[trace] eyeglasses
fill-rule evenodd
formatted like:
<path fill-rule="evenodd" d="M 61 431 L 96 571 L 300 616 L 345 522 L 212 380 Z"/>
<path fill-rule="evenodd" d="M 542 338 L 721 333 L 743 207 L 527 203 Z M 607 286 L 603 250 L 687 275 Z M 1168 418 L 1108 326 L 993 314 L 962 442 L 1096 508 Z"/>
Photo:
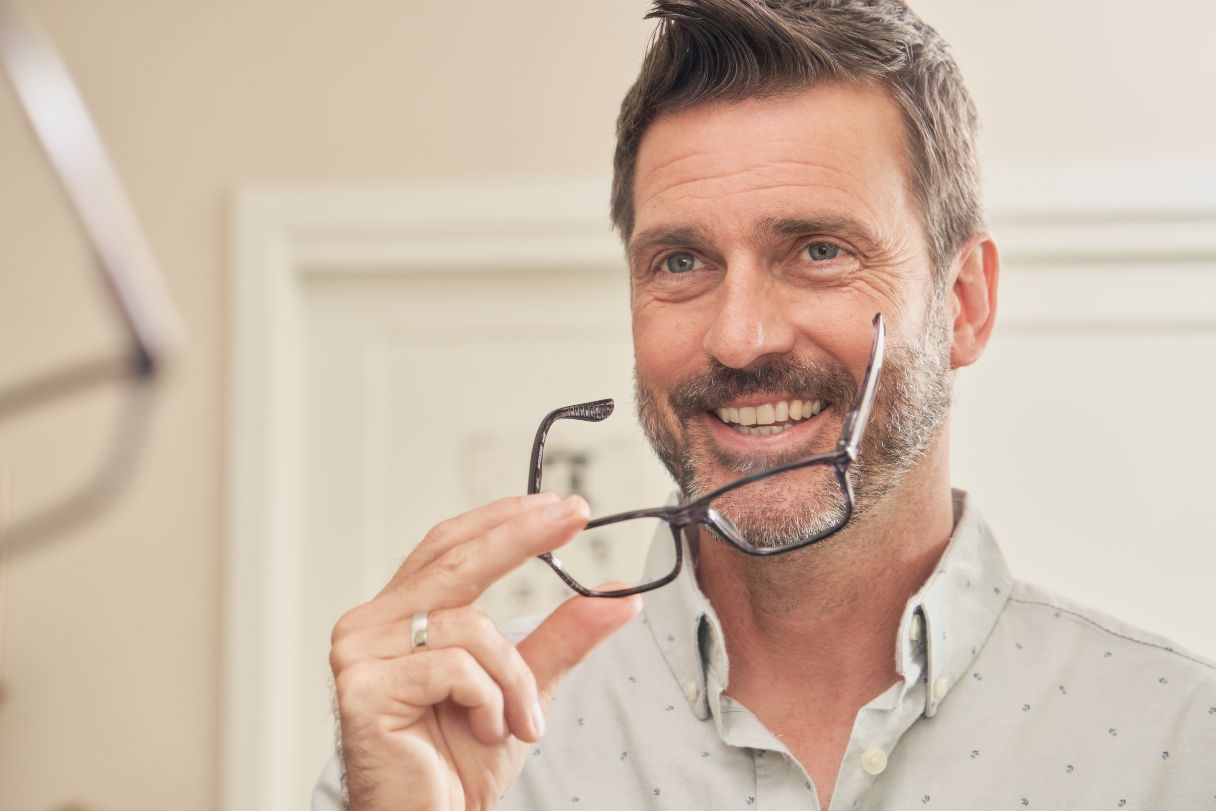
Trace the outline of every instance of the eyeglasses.
<path fill-rule="evenodd" d="M 130 349 L 118 356 L 87 360 L 0 388 L 0 421 L 112 382 L 130 383 L 129 401 L 105 459 L 87 479 L 61 496 L 21 517 L 2 535 L 9 552 L 23 552 L 61 535 L 63 530 L 108 505 L 130 480 L 146 437 L 154 383 L 178 353 L 181 341 L 181 324 L 162 283 L 147 241 L 77 87 L 50 43 L 32 21 L 6 3 L 0 2 L 0 67 L 12 81 L 18 99 L 93 248 L 104 283 L 130 337 Z"/>
<path fill-rule="evenodd" d="M 881 313 L 873 318 L 873 339 L 869 361 L 856 402 L 843 420 L 842 431 L 833 450 L 744 476 L 692 501 L 680 505 L 622 512 L 591 520 L 580 534 L 558 552 L 539 556 L 571 588 L 583 596 L 622 597 L 656 589 L 675 580 L 683 564 L 682 532 L 693 542 L 698 525 L 707 527 L 721 540 L 747 555 L 770 556 L 785 553 L 822 541 L 845 527 L 852 518 L 855 502 L 849 467 L 857 458 L 874 401 L 884 357 L 885 327 Z M 614 401 L 608 399 L 562 407 L 546 415 L 535 434 L 529 469 L 528 493 L 541 491 L 544 448 L 552 425 L 561 419 L 600 422 L 613 413 Z M 589 589 L 584 583 L 618 579 L 605 575 L 610 563 L 623 564 L 632 576 L 619 578 L 635 585 L 604 590 Z M 769 521 L 779 512 L 788 522 L 767 538 L 759 520 Z M 672 537 L 671 548 L 659 542 L 659 536 L 640 525 L 665 524 Z M 830 503 L 835 504 L 828 519 L 819 518 L 814 510 Z M 824 406 L 817 402 L 806 401 L 807 416 L 812 416 Z M 656 540 L 644 554 L 638 540 L 648 543 L 652 537 Z M 787 414 L 793 422 L 804 418 L 799 400 L 799 415 Z M 636 547 L 631 551 L 623 549 L 625 537 Z M 780 500 L 780 510 L 762 506 Z M 794 541 L 784 540 L 793 533 Z"/>

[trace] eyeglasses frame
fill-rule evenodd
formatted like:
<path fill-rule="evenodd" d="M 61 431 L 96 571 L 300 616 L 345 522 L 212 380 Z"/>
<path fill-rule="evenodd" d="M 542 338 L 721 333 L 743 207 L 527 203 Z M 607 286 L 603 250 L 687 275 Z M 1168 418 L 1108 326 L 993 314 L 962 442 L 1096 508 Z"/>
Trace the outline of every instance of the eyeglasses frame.
<path fill-rule="evenodd" d="M 0 421 L 55 401 L 117 381 L 129 385 L 128 401 L 105 455 L 88 477 L 62 497 L 39 507 L 7 528 L 5 539 L 8 553 L 23 553 L 65 536 L 64 531 L 109 506 L 131 481 L 148 436 L 154 391 L 181 352 L 184 332 L 140 223 L 77 86 L 47 36 L 28 14 L 0 0 L 0 71 L 11 80 L 16 97 L 93 250 L 104 285 L 130 337 L 122 353 L 78 362 L 0 388 Z"/>
<path fill-rule="evenodd" d="M 652 518 L 663 520 L 672 530 L 676 551 L 674 569 L 663 578 L 626 589 L 599 591 L 586 588 L 567 573 L 559 559 L 549 552 L 538 556 L 570 587 L 582 596 L 616 598 L 642 593 L 662 587 L 675 579 L 683 567 L 683 546 L 679 533 L 700 525 L 706 526 L 731 547 L 751 556 L 766 557 L 801 549 L 828 538 L 848 525 L 854 512 L 854 494 L 849 469 L 858 456 L 872 410 L 885 355 L 885 324 L 880 312 L 873 317 L 873 340 L 868 365 L 855 403 L 843 420 L 841 434 L 833 450 L 746 475 L 685 504 L 621 512 L 589 521 L 583 531 L 629 520 Z M 845 501 L 845 514 L 840 522 L 794 543 L 777 547 L 758 547 L 748 544 L 729 520 L 708 505 L 728 492 L 772 476 L 811 466 L 828 466 L 833 470 Z M 600 422 L 612 414 L 615 406 L 611 398 L 557 408 L 544 417 L 535 435 L 529 466 L 528 494 L 540 493 L 544 450 L 548 433 L 554 422 L 563 419 Z"/>

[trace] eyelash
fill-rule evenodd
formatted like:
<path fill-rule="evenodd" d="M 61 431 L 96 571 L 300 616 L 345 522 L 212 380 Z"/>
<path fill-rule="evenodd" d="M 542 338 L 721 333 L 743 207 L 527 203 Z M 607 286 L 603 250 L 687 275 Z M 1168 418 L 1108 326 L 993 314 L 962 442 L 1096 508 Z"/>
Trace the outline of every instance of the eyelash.
<path fill-rule="evenodd" d="M 830 239 L 814 238 L 801 244 L 796 252 L 799 258 L 806 259 L 817 264 L 825 264 L 836 261 L 842 257 L 855 258 L 854 252 Z M 665 274 L 674 277 L 682 276 L 693 272 L 696 268 L 681 272 L 666 271 L 666 263 L 675 256 L 686 255 L 692 258 L 694 262 L 704 264 L 704 260 L 691 250 L 679 249 L 662 254 L 655 259 L 651 269 L 651 275 Z M 817 245 L 824 245 L 829 246 L 837 251 L 838 255 L 831 258 L 817 261 L 811 260 L 808 253 L 809 249 Z"/>
<path fill-rule="evenodd" d="M 839 255 L 843 255 L 849 257 L 855 256 L 850 250 L 836 242 L 828 239 L 816 238 L 802 244 L 798 250 L 799 255 L 806 255 L 809 249 L 817 245 L 824 245 L 829 246 L 837 251 Z M 835 256 L 830 259 L 821 261 L 833 261 L 840 256 Z"/>
<path fill-rule="evenodd" d="M 686 255 L 692 258 L 694 262 L 704 264 L 704 261 L 692 251 L 681 249 L 662 254 L 657 257 L 652 267 L 652 275 L 662 273 L 666 271 L 666 265 L 668 261 L 677 256 Z M 696 269 L 695 267 L 687 271 L 681 273 L 671 272 L 667 272 L 672 276 L 686 275 Z"/>

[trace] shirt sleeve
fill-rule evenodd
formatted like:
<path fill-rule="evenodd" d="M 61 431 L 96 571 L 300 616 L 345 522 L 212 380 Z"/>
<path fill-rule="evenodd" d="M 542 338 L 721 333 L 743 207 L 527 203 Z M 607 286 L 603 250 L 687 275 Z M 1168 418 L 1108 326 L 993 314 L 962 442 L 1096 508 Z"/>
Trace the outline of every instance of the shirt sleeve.
<path fill-rule="evenodd" d="M 314 789 L 311 802 L 311 811 L 345 811 L 345 803 L 342 792 L 340 767 L 335 755 L 326 765 L 322 772 Z"/>

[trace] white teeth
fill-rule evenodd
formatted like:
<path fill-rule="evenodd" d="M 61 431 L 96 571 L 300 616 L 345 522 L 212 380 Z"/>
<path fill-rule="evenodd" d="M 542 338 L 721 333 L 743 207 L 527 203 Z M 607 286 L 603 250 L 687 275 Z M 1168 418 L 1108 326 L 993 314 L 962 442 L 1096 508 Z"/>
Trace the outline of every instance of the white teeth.
<path fill-rule="evenodd" d="M 744 407 L 725 407 L 716 409 L 715 413 L 722 422 L 739 427 L 755 426 L 762 427 L 773 427 L 779 430 L 790 427 L 781 423 L 795 422 L 807 419 L 820 413 L 828 405 L 823 400 L 799 400 L 795 399 Z M 759 433 L 746 432 L 755 435 L 768 435 Z"/>

